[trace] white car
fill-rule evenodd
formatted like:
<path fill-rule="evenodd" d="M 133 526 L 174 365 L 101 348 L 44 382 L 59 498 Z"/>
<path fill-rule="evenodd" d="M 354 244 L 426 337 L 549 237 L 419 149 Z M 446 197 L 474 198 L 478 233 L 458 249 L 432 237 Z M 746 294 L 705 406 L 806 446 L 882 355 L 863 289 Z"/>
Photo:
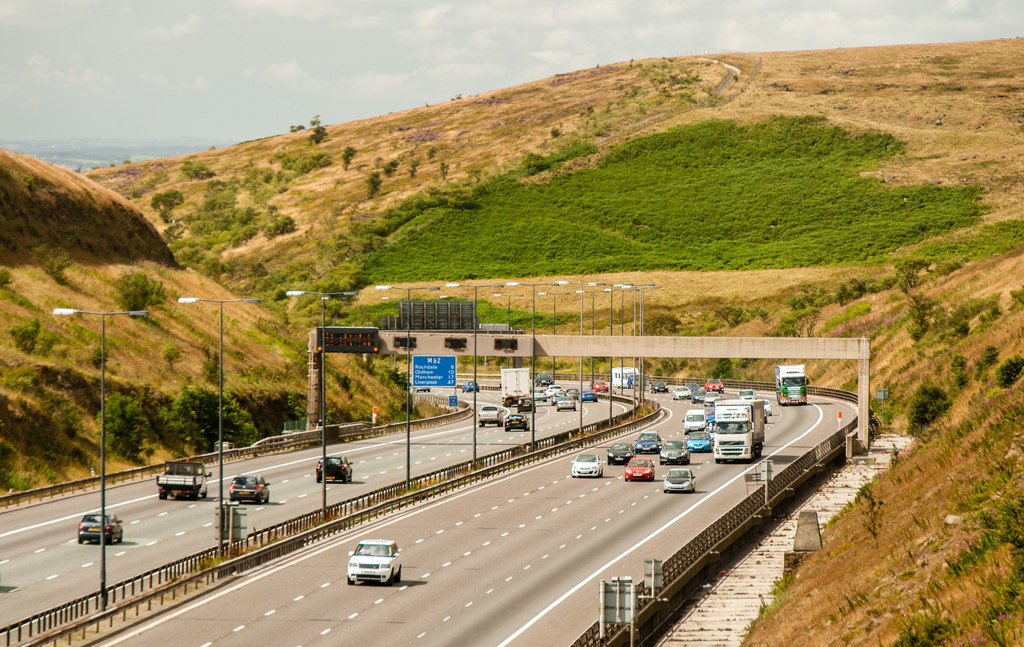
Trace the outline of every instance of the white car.
<path fill-rule="evenodd" d="M 683 468 L 674 468 L 669 470 L 664 477 L 663 482 L 663 493 L 678 492 L 695 492 L 695 477 L 690 469 Z"/>
<path fill-rule="evenodd" d="M 691 393 L 690 389 L 684 386 L 677 386 L 673 391 L 673 400 L 687 400 L 691 398 Z"/>
<path fill-rule="evenodd" d="M 603 465 L 599 458 L 596 454 L 580 454 L 573 460 L 571 468 L 571 477 L 575 478 L 580 477 L 603 477 Z"/>
<path fill-rule="evenodd" d="M 756 395 L 754 389 L 740 389 L 738 393 L 738 398 L 741 400 L 752 401 L 756 399 Z"/>
<path fill-rule="evenodd" d="M 770 416 L 773 415 L 773 406 L 770 400 L 766 399 L 764 401 L 764 411 L 766 416 Z"/>
<path fill-rule="evenodd" d="M 686 411 L 684 418 L 684 433 L 688 433 L 705 429 L 708 424 L 707 418 L 703 409 L 691 409 Z"/>
<path fill-rule="evenodd" d="M 396 541 L 381 539 L 370 539 L 360 541 L 349 560 L 347 570 L 347 581 L 350 586 L 359 581 L 369 581 L 380 582 L 389 586 L 394 583 L 401 581 L 401 559 Z"/>
<path fill-rule="evenodd" d="M 712 405 L 716 401 L 722 398 L 720 394 L 713 391 L 707 391 L 704 396 L 703 400 L 704 406 Z"/>

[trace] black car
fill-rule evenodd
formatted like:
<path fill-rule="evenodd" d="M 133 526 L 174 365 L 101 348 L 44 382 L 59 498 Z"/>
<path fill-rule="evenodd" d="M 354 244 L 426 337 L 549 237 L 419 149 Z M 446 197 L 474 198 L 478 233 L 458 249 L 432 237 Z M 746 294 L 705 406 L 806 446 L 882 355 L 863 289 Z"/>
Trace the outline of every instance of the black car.
<path fill-rule="evenodd" d="M 535 380 L 535 385 L 545 387 L 553 383 L 554 381 L 553 377 L 547 373 L 541 373 L 536 375 Z"/>
<path fill-rule="evenodd" d="M 527 396 L 521 396 L 518 400 L 516 404 L 517 410 L 518 412 L 531 411 L 533 410 L 533 399 Z"/>
<path fill-rule="evenodd" d="M 504 423 L 504 427 L 505 431 L 517 430 L 528 431 L 529 429 L 529 423 L 527 417 L 521 414 L 515 413 L 516 414 L 511 414 L 506 417 Z"/>
<path fill-rule="evenodd" d="M 241 475 L 233 478 L 229 488 L 229 501 L 243 501 L 247 500 L 257 503 L 268 503 L 270 497 L 269 484 L 262 476 L 256 475 Z"/>
<path fill-rule="evenodd" d="M 327 456 L 326 480 L 352 482 L 353 474 L 352 465 L 346 457 L 342 456 Z M 322 460 L 316 464 L 316 482 L 320 484 L 322 477 Z"/>
<path fill-rule="evenodd" d="M 668 386 L 666 382 L 662 380 L 657 380 L 651 383 L 651 393 L 668 393 Z"/>
<path fill-rule="evenodd" d="M 105 544 L 118 543 L 123 542 L 123 529 L 120 520 L 115 516 L 106 515 L 106 524 L 101 524 L 101 514 L 86 514 L 79 523 L 77 534 L 79 544 L 89 541 L 95 541 L 99 543 L 101 539 L 101 527 L 105 526 L 103 532 Z"/>
<path fill-rule="evenodd" d="M 632 445 L 628 443 L 614 443 L 608 450 L 606 460 L 608 464 L 626 464 L 635 454 Z"/>

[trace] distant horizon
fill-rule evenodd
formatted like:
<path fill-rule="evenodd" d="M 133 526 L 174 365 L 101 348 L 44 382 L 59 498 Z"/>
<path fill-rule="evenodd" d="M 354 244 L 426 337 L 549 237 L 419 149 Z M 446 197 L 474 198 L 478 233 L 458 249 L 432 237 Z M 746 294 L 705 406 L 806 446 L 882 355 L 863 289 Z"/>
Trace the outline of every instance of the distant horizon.
<path fill-rule="evenodd" d="M 14 153 L 26 155 L 78 172 L 118 165 L 202 152 L 211 148 L 221 148 L 235 145 L 239 142 L 190 136 L 181 137 L 147 138 L 119 137 L 115 138 L 95 137 L 52 138 L 40 139 L 0 139 L 0 148 Z"/>

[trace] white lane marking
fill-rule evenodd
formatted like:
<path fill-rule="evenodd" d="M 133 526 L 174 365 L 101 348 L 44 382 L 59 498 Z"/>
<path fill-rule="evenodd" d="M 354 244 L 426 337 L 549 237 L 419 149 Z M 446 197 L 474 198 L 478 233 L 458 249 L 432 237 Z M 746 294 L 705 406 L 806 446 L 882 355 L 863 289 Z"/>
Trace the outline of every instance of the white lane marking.
<path fill-rule="evenodd" d="M 359 615 L 358 612 L 353 612 L 355 613 L 350 614 L 347 619 L 351 620 L 358 616 Z"/>
<path fill-rule="evenodd" d="M 274 614 L 275 612 L 276 614 L 276 609 L 271 609 L 264 613 L 264 616 L 269 616 Z"/>
<path fill-rule="evenodd" d="M 47 581 L 55 579 L 59 576 L 58 574 L 54 574 L 45 578 Z"/>
<path fill-rule="evenodd" d="M 123 556 L 122 555 L 126 554 L 127 551 L 121 551 L 117 553 L 116 552 L 115 557 Z"/>
<path fill-rule="evenodd" d="M 418 639 L 424 637 L 426 634 L 426 632 L 423 632 L 418 635 L 417 636 Z"/>
<path fill-rule="evenodd" d="M 151 546 L 157 543 L 158 540 L 154 540 L 147 543 L 146 546 Z"/>
<path fill-rule="evenodd" d="M 330 628 L 326 628 L 319 634 L 322 636 L 328 634 L 331 630 Z"/>
<path fill-rule="evenodd" d="M 330 586 L 331 584 L 331 582 L 324 582 L 320 587 L 321 589 L 326 588 Z"/>
<path fill-rule="evenodd" d="M 383 598 L 379 598 L 373 603 L 376 605 L 382 603 L 384 599 Z"/>
<path fill-rule="evenodd" d="M 34 551 L 34 554 L 38 554 L 45 551 L 46 550 L 45 546 L 44 548 L 41 548 Z"/>
<path fill-rule="evenodd" d="M 240 625 L 233 629 L 233 632 L 237 632 L 243 630 L 245 627 L 245 625 Z"/>
<path fill-rule="evenodd" d="M 129 525 L 133 525 L 137 524 L 142 520 L 132 520 Z M 211 524 L 212 526 L 212 523 Z"/>
<path fill-rule="evenodd" d="M 304 595 L 300 595 L 294 598 L 293 597 L 293 602 L 296 602 L 301 601 L 304 597 Z"/>
<path fill-rule="evenodd" d="M 443 622 L 447 622 L 451 617 L 452 616 L 447 616 L 441 621 Z"/>
<path fill-rule="evenodd" d="M 751 470 L 757 469 L 757 465 L 752 465 L 727 481 L 720 486 L 697 501 L 688 508 L 607 562 L 571 588 L 523 625 L 496 647 L 505 647 L 576 592 L 596 578 L 619 561 L 643 546 L 649 541 L 707 502 L 713 499 L 713 496 L 743 477 Z M 774 456 L 811 433 L 820 423 L 823 417 L 822 409 L 816 405 L 812 405 L 818 410 L 818 419 L 802 434 L 769 455 Z M 583 535 L 577 535 L 578 539 Z"/>
<path fill-rule="evenodd" d="M 89 563 L 82 564 L 81 568 L 87 568 L 93 566 L 94 563 L 92 562 L 87 562 Z"/>

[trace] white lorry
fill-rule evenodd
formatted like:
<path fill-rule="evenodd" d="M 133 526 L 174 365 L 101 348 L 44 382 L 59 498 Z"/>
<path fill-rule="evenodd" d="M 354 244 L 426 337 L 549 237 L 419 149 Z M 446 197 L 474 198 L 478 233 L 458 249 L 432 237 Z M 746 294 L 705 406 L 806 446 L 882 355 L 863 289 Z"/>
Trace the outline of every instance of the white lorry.
<path fill-rule="evenodd" d="M 503 397 L 503 404 L 506 406 L 511 406 L 516 404 L 520 397 L 530 395 L 531 391 L 530 372 L 530 368 L 501 368 L 500 377 L 500 386 Z"/>
<path fill-rule="evenodd" d="M 763 400 L 746 401 L 735 399 L 715 401 L 714 444 L 713 452 L 715 463 L 734 460 L 752 462 L 761 456 L 765 439 L 764 424 L 765 420 Z"/>
<path fill-rule="evenodd" d="M 778 405 L 799 404 L 807 404 L 807 379 L 805 373 L 805 365 L 779 365 L 775 367 L 775 388 Z"/>
<path fill-rule="evenodd" d="M 194 461 L 168 461 L 165 465 L 165 473 L 156 476 L 159 499 L 165 499 L 169 496 L 175 497 L 183 495 L 194 500 L 200 497 L 207 498 L 207 480 L 211 475 L 202 462 Z"/>

